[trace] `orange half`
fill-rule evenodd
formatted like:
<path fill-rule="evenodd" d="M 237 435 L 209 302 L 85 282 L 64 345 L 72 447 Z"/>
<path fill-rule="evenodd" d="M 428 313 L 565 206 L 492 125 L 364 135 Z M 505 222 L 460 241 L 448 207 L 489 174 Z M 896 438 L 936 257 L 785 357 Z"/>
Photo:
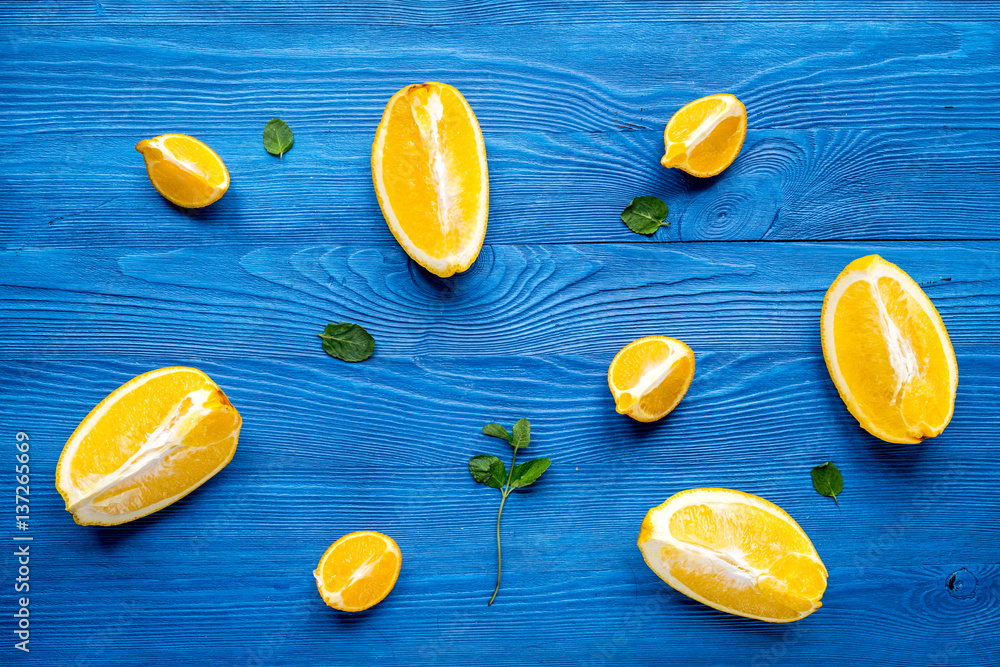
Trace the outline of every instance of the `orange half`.
<path fill-rule="evenodd" d="M 468 269 L 479 255 L 485 235 L 488 213 L 488 178 L 485 146 L 478 122 L 470 106 L 458 90 L 441 82 L 406 86 L 389 100 L 377 130 L 372 150 L 372 175 L 377 198 L 388 226 L 403 249 L 414 261 L 438 276 L 446 277 Z"/>
<path fill-rule="evenodd" d="M 338 610 L 352 612 L 361 611 L 375 605 L 387 596 L 396 583 L 401 567 L 401 553 L 396 543 L 389 536 L 373 531 L 359 531 L 345 535 L 332 544 L 323 555 L 314 573 L 319 592 L 326 604 Z"/>
<path fill-rule="evenodd" d="M 952 418 L 958 381 L 957 361 L 946 328 L 934 306 L 918 284 L 897 266 L 876 255 L 869 255 L 851 262 L 833 282 L 824 299 L 821 321 L 822 348 L 829 372 L 847 408 L 865 430 L 883 440 L 895 443 L 915 443 L 941 433 Z"/>
<path fill-rule="evenodd" d="M 664 132 L 665 154 L 660 163 L 667 168 L 678 168 L 694 176 L 707 177 L 717 175 L 730 165 L 738 155 L 745 140 L 747 125 L 746 107 L 732 94 L 719 94 L 701 98 L 686 105 L 676 112 L 667 125 Z"/>
<path fill-rule="evenodd" d="M 136 146 L 136 150 L 143 155 L 149 179 L 160 194 L 173 203 L 184 208 L 201 208 L 219 200 L 227 190 L 230 182 L 228 171 L 220 157 L 204 143 L 190 136 L 179 134 L 167 134 L 141 141 Z"/>
<path fill-rule="evenodd" d="M 805 532 L 784 510 L 763 498 L 735 490 L 708 488 L 680 492 L 647 513 L 640 530 L 638 545 L 647 564 L 661 579 L 684 595 L 724 612 L 771 622 L 784 623 L 804 618 L 820 607 L 827 580 L 827 570 Z"/>
<path fill-rule="evenodd" d="M 608 367 L 608 384 L 614 398 L 617 412 L 642 422 L 650 422 L 660 419 L 673 410 L 686 393 L 693 378 L 695 366 L 694 353 L 687 345 L 676 339 L 659 336 L 651 336 L 634 341 L 619 351 Z"/>
<path fill-rule="evenodd" d="M 218 386 L 204 373 L 194 368 L 168 367 L 137 376 L 113 392 L 91 411 L 67 441 L 57 466 L 56 486 L 77 524 L 115 525 L 143 517 L 175 502 L 203 484 L 229 463 L 235 451 L 242 422 L 241 417 Z"/>

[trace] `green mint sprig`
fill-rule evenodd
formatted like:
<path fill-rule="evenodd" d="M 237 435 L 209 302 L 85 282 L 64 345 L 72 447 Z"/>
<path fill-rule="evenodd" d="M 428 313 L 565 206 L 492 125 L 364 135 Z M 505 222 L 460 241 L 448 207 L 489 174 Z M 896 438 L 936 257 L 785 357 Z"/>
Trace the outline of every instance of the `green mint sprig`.
<path fill-rule="evenodd" d="M 522 418 L 513 426 L 513 437 L 509 434 L 503 426 L 493 423 L 486 425 L 481 431 L 486 435 L 502 439 L 508 442 L 514 449 L 510 471 L 497 456 L 481 454 L 472 457 L 469 462 L 469 470 L 475 481 L 501 491 L 501 500 L 497 516 L 496 528 L 498 567 L 496 587 L 487 605 L 492 605 L 497 595 L 500 585 L 502 561 L 501 557 L 500 520 L 506 499 L 513 490 L 526 487 L 536 481 L 549 466 L 551 462 L 548 458 L 537 458 L 516 465 L 517 450 L 527 448 L 530 441 L 530 423 L 526 418 Z"/>

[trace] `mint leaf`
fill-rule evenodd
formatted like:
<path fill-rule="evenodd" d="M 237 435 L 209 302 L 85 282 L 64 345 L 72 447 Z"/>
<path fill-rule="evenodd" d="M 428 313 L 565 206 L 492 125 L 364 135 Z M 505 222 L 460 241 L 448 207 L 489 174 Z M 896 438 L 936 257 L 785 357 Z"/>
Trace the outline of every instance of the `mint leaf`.
<path fill-rule="evenodd" d="M 650 196 L 635 197 L 621 214 L 621 219 L 633 232 L 646 235 L 652 235 L 662 226 L 666 225 L 665 219 L 668 214 L 668 207 L 663 201 L 656 197 Z"/>
<path fill-rule="evenodd" d="M 503 487 L 507 478 L 507 473 L 506 468 L 502 461 L 495 456 L 489 455 L 476 455 L 469 460 L 469 469 L 471 474 L 476 481 L 491 487 L 499 489 Z"/>
<path fill-rule="evenodd" d="M 813 484 L 817 492 L 825 496 L 834 498 L 838 505 L 837 495 L 841 493 L 843 488 L 843 480 L 842 475 L 837 466 L 828 461 L 813 468 L 811 472 Z"/>
<path fill-rule="evenodd" d="M 327 324 L 323 332 L 317 335 L 322 339 L 322 348 L 331 356 L 349 362 L 360 362 L 370 357 L 374 353 L 375 340 L 367 331 L 357 324 L 342 322 Z"/>
<path fill-rule="evenodd" d="M 280 159 L 292 146 L 294 141 L 292 132 L 289 126 L 282 120 L 278 118 L 273 118 L 266 124 L 263 135 L 263 141 L 265 149 L 272 155 L 277 155 Z"/>
<path fill-rule="evenodd" d="M 530 439 L 530 423 L 527 419 L 522 417 L 515 424 L 513 428 L 513 438 L 511 443 L 516 449 L 525 448 L 529 445 Z"/>
<path fill-rule="evenodd" d="M 494 422 L 483 427 L 482 432 L 486 435 L 506 440 L 509 444 L 513 442 L 512 437 L 509 435 L 504 427 Z"/>
<path fill-rule="evenodd" d="M 469 460 L 469 470 L 476 481 L 500 490 L 501 498 L 497 514 L 496 527 L 497 555 L 497 575 L 496 586 L 487 605 L 492 605 L 499 591 L 502 567 L 500 522 L 506 500 L 513 490 L 525 487 L 537 480 L 550 464 L 550 460 L 546 458 L 533 459 L 525 463 L 517 464 L 516 459 L 519 449 L 527 446 L 530 441 L 530 422 L 525 418 L 521 418 L 514 424 L 512 437 L 500 424 L 490 423 L 483 427 L 482 432 L 486 435 L 506 440 L 514 449 L 509 473 L 504 465 L 497 457 L 490 455 L 476 455 Z"/>
<path fill-rule="evenodd" d="M 510 486 L 513 488 L 522 488 L 528 486 L 538 479 L 541 475 L 549 466 L 551 462 L 548 458 L 537 458 L 524 463 L 518 464 L 512 469 Z"/>

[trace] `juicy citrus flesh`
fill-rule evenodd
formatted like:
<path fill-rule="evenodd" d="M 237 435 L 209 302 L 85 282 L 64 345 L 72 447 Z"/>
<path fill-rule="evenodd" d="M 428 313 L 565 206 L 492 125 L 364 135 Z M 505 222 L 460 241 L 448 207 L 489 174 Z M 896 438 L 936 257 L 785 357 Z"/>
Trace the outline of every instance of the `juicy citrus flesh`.
<path fill-rule="evenodd" d="M 678 168 L 694 176 L 705 177 L 717 175 L 730 165 L 738 155 L 746 137 L 747 119 L 745 106 L 734 96 L 727 93 L 700 98 L 686 105 L 674 114 L 665 128 L 665 154 L 660 163 L 667 168 Z"/>
<path fill-rule="evenodd" d="M 359 531 L 345 535 L 332 544 L 323 555 L 314 573 L 320 595 L 329 606 L 342 611 L 361 611 L 375 605 L 387 596 L 394 586 L 401 568 L 401 553 L 396 543 L 389 536 L 373 531 Z"/>
<path fill-rule="evenodd" d="M 849 410 L 863 428 L 876 437 L 894 443 L 915 443 L 941 433 L 952 417 L 958 380 L 957 362 L 945 326 L 932 303 L 917 283 L 898 267 L 875 254 L 852 261 L 831 285 L 824 301 L 821 330 L 824 355 L 830 375 Z"/>
<path fill-rule="evenodd" d="M 229 174 L 221 158 L 204 143 L 190 136 L 179 134 L 167 134 L 138 142 L 135 149 L 143 154 L 149 179 L 160 194 L 173 203 L 184 208 L 198 208 L 206 206 L 220 199 L 229 187 Z"/>
<path fill-rule="evenodd" d="M 694 374 L 695 360 L 693 351 L 681 341 L 671 338 L 659 336 L 651 336 L 634 341 L 620 350 L 609 366 L 608 383 L 616 404 L 616 411 L 642 422 L 650 422 L 660 419 L 673 410 L 687 392 Z"/>
<path fill-rule="evenodd" d="M 821 598 L 826 586 L 827 571 L 806 534 L 792 518 L 778 506 L 760 497 L 730 489 L 693 489 L 676 494 L 647 513 L 640 530 L 638 545 L 647 564 L 667 584 L 691 598 L 724 612 L 771 622 L 791 622 L 805 617 L 821 606 Z"/>
<path fill-rule="evenodd" d="M 389 100 L 377 130 L 372 152 L 372 174 L 377 197 L 387 224 L 399 243 L 412 259 L 434 274 L 446 277 L 471 267 L 481 249 L 485 235 L 488 212 L 488 179 L 485 146 L 478 122 L 471 108 L 458 90 L 446 84 L 432 83 L 406 86 Z"/>
<path fill-rule="evenodd" d="M 172 367 L 149 372 L 134 378 L 113 392 L 92 410 L 67 441 L 57 467 L 56 486 L 78 524 L 114 525 L 134 520 L 163 508 L 182 498 L 213 476 L 229 463 L 236 449 L 242 419 L 218 386 L 204 373 L 194 368 Z"/>

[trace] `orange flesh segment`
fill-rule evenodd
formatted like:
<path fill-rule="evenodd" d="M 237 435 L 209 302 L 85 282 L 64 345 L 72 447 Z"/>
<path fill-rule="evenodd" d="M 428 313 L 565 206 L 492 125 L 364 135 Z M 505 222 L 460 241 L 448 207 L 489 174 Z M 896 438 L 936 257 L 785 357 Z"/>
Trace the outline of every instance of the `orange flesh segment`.
<path fill-rule="evenodd" d="M 102 421 L 82 439 L 71 472 L 71 477 L 75 486 L 82 489 L 88 488 L 94 477 L 102 477 L 120 468 L 130 456 L 137 452 L 141 445 L 175 407 L 173 403 L 161 401 L 158 396 L 184 396 L 190 392 L 203 387 L 203 379 L 194 373 L 173 373 L 155 378 L 136 388 L 127 400 L 120 400 L 109 409 Z"/>
<path fill-rule="evenodd" d="M 609 381 L 616 403 L 616 411 L 645 419 L 660 418 L 671 411 L 687 391 L 694 373 L 694 357 L 689 348 L 678 341 L 661 337 L 648 337 L 631 343 L 616 355 L 609 369 Z"/>
<path fill-rule="evenodd" d="M 88 415 L 67 442 L 57 468 L 57 487 L 77 522 L 111 525 L 135 519 L 165 506 L 196 488 L 229 462 L 237 445 L 242 419 L 218 386 L 198 370 L 178 367 L 157 370 L 134 378 L 111 394 Z"/>
<path fill-rule="evenodd" d="M 367 608 L 384 598 L 394 585 L 400 569 L 401 563 L 395 542 L 388 544 L 389 538 L 380 534 L 370 533 L 357 533 L 346 536 L 333 545 L 324 556 L 317 571 L 317 580 L 325 599 L 339 610 L 358 610 Z"/>
<path fill-rule="evenodd" d="M 677 167 L 695 176 L 706 177 L 718 174 L 731 164 L 739 153 L 745 138 L 747 121 L 745 108 L 733 95 L 711 95 L 690 103 L 678 111 L 670 120 L 665 130 L 665 153 L 661 161 L 662 166 L 669 168 Z"/>
<path fill-rule="evenodd" d="M 189 172 L 196 175 L 205 181 L 211 187 L 220 187 L 225 181 L 227 176 L 217 155 L 199 142 L 192 141 L 180 136 L 169 136 L 164 141 L 164 145 L 176 160 L 185 164 Z"/>
<path fill-rule="evenodd" d="M 949 358 L 954 353 L 939 334 L 929 313 L 895 278 L 883 275 L 874 280 L 859 279 L 849 285 L 840 296 L 833 317 L 833 338 L 838 368 L 849 393 L 876 435 L 887 434 L 898 440 L 916 441 L 939 434 L 950 419 L 953 391 Z"/>
<path fill-rule="evenodd" d="M 228 173 L 220 158 L 209 148 L 197 139 L 184 135 L 163 135 L 137 143 L 136 149 L 143 154 L 149 179 L 160 194 L 176 205 L 188 208 L 200 208 L 216 201 L 228 190 L 229 180 Z"/>
<path fill-rule="evenodd" d="M 407 87 L 390 101 L 377 136 L 373 158 L 377 194 L 379 183 L 384 189 L 383 213 L 404 249 L 416 260 L 434 273 L 445 276 L 469 267 L 482 243 L 488 194 L 485 169 L 485 157 L 477 121 L 458 91 L 444 84 L 429 83 Z M 378 137 L 384 132 L 384 142 L 379 150 Z M 425 253 L 426 257 L 415 256 L 414 251 Z"/>
<path fill-rule="evenodd" d="M 639 535 L 639 545 L 648 563 L 668 583 L 682 592 L 724 611 L 775 622 L 798 620 L 821 606 L 820 600 L 826 587 L 827 571 L 801 528 L 779 508 L 764 500 L 735 491 L 720 489 L 698 489 L 678 494 L 648 513 Z M 684 504 L 684 497 L 691 494 L 707 499 Z M 742 497 L 758 501 L 763 507 L 751 502 L 741 502 Z"/>

